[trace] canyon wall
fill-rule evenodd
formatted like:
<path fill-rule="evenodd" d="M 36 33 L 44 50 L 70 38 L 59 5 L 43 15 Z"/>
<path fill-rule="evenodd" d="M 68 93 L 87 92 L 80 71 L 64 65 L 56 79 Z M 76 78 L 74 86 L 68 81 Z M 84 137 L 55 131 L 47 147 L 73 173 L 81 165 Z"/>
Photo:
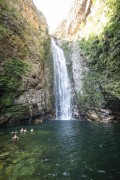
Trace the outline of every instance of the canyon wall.
<path fill-rule="evenodd" d="M 79 74 L 77 77 L 73 70 L 73 74 L 73 78 L 75 82 L 80 81 L 78 82 L 82 82 L 79 90 L 75 83 L 75 89 L 77 96 L 77 103 L 80 108 L 87 118 L 92 120 L 106 122 L 120 122 L 120 74 L 120 35 L 119 31 L 120 27 L 120 0 L 75 0 L 74 4 L 67 17 L 64 21 L 60 23 L 54 34 L 57 39 L 60 39 L 65 43 L 70 45 L 65 49 L 70 48 L 69 52 L 73 52 L 71 55 L 71 63 L 74 68 L 77 62 L 77 69 L 81 69 L 83 62 L 87 69 L 88 69 L 86 73 L 83 73 L 82 70 L 75 70 Z M 79 52 L 78 59 L 79 59 L 79 64 L 74 56 L 74 42 L 76 42 L 78 46 Z M 82 78 L 78 77 L 81 76 Z M 79 85 L 80 83 L 76 84 Z"/>
<path fill-rule="evenodd" d="M 0 97 L 1 95 L 0 104 L 0 112 L 1 110 L 0 119 L 0 124 L 2 125 L 18 123 L 22 123 L 38 116 L 42 118 L 43 117 L 49 119 L 52 113 L 53 104 L 52 99 L 53 99 L 52 82 L 52 66 L 50 46 L 50 38 L 48 32 L 48 26 L 45 18 L 41 12 L 37 10 L 37 9 L 31 0 L 5 0 L 7 1 L 1 0 L 0 3 Z"/>
<path fill-rule="evenodd" d="M 60 38 L 64 38 L 64 39 L 69 37 L 75 39 L 76 36 L 79 32 L 81 28 L 82 24 L 83 23 L 85 22 L 87 17 L 90 12 L 92 3 L 92 0 L 74 0 L 73 6 L 70 11 L 67 17 L 60 23 L 55 31 L 55 35 L 58 39 Z"/>

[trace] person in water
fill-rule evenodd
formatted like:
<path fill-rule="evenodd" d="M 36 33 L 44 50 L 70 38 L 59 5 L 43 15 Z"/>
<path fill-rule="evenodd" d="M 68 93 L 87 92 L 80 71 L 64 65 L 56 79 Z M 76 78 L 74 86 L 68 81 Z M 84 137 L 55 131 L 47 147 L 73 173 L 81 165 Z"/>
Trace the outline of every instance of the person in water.
<path fill-rule="evenodd" d="M 12 137 L 11 141 L 12 139 L 14 142 L 20 139 L 18 137 L 16 134 Z"/>
<path fill-rule="evenodd" d="M 20 133 L 23 133 L 24 131 L 23 127 L 20 131 Z"/>
<path fill-rule="evenodd" d="M 24 130 L 24 133 L 28 132 L 27 131 L 26 127 Z"/>
<path fill-rule="evenodd" d="M 33 132 L 33 128 L 29 131 Z"/>

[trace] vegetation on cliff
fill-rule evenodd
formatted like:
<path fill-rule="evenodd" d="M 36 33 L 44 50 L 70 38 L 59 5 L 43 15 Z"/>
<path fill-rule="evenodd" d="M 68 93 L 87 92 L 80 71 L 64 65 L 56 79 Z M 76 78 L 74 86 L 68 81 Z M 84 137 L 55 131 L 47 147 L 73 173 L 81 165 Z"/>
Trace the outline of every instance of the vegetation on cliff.
<path fill-rule="evenodd" d="M 0 104 L 0 112 L 1 110 L 0 119 L 0 124 L 9 123 L 8 119 L 13 119 L 18 120 L 22 118 L 28 118 L 30 115 L 28 104 L 22 103 L 23 102 L 17 103 L 15 102 L 17 98 L 26 91 L 28 91 L 31 89 L 36 89 L 36 86 L 30 87 L 29 83 L 32 76 L 34 81 L 35 81 L 43 87 L 40 88 L 47 88 L 48 85 L 44 77 L 42 81 L 42 77 L 44 74 L 46 63 L 50 53 L 50 38 L 48 34 L 47 26 L 46 21 L 42 13 L 38 11 L 31 0 L 24 1 L 24 0 L 15 2 L 14 0 L 9 1 L 0 0 L 0 11 L 1 9 L 0 16 L 0 61 L 1 65 L 0 70 L 0 97 L 1 95 Z M 38 73 L 41 79 L 38 78 L 36 81 L 36 77 L 38 77 Z"/>
<path fill-rule="evenodd" d="M 5 64 L 4 64 L 2 73 L 0 77 L 0 93 L 1 97 L 0 102 L 0 107 L 1 113 L 6 115 L 6 119 L 8 117 L 14 116 L 18 116 L 18 117 L 23 113 L 25 112 L 26 108 L 20 105 L 15 105 L 14 100 L 20 93 L 20 88 L 22 93 L 22 77 L 28 70 L 28 64 L 22 61 L 23 60 L 12 59 L 8 59 Z"/>
<path fill-rule="evenodd" d="M 89 71 L 87 75 L 84 77 L 83 86 L 83 94 L 80 93 L 78 96 L 79 102 L 81 105 L 81 101 L 85 106 L 86 102 L 88 107 L 92 106 L 93 107 L 109 107 L 116 115 L 120 117 L 119 111 L 120 103 L 120 47 L 120 12 L 120 1 L 118 0 L 107 0 L 104 7 L 106 6 L 107 10 L 104 15 L 107 17 L 107 22 L 105 26 L 102 25 L 102 21 L 99 27 L 101 33 L 97 34 L 97 32 L 95 33 L 89 32 L 89 28 L 88 30 L 88 34 L 79 41 L 80 48 L 83 54 L 83 55 L 86 59 L 87 66 L 89 67 Z M 96 16 L 95 20 L 89 17 L 90 21 L 92 21 L 93 26 L 92 28 L 94 29 L 94 22 L 100 19 Z M 101 11 L 105 9 L 102 6 L 100 10 Z M 103 2 L 102 0 L 100 1 Z"/>
<path fill-rule="evenodd" d="M 81 77 L 79 77 L 79 81 L 81 81 L 81 87 L 76 91 L 77 99 L 77 103 L 81 110 L 87 114 L 89 109 L 97 110 L 103 108 L 110 109 L 115 116 L 118 121 L 120 120 L 120 111 L 119 113 L 120 105 L 120 10 L 120 0 L 96 0 L 92 1 L 82 0 L 84 1 L 78 0 L 80 1 L 75 1 L 74 6 L 66 19 L 66 23 L 62 21 L 61 25 L 55 34 L 56 37 L 63 39 L 63 47 L 65 54 L 69 62 L 71 59 L 72 63 L 70 66 L 75 66 L 75 61 L 77 61 L 73 59 L 79 58 L 79 62 L 82 63 L 83 60 L 87 69 L 87 72 L 83 66 L 77 68 L 84 68 L 79 72 L 79 69 L 77 73 L 81 72 Z M 73 53 L 74 49 L 74 40 L 79 44 L 80 56 L 81 57 L 77 57 L 77 53 Z M 74 79 L 76 80 L 76 72 L 70 71 Z M 82 6 L 78 6 L 79 3 Z M 85 12 L 87 8 L 87 13 Z"/>

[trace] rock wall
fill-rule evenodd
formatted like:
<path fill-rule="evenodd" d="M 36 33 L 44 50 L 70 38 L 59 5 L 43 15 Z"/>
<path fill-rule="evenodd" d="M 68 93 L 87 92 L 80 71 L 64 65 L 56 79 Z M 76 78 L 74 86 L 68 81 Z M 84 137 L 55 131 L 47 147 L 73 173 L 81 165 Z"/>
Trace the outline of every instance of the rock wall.
<path fill-rule="evenodd" d="M 105 122 L 120 122 L 120 80 L 119 82 L 120 74 L 120 63 L 119 59 L 120 49 L 120 35 L 119 31 L 120 27 L 120 10 L 120 0 L 95 0 L 75 0 L 74 5 L 67 17 L 58 27 L 54 34 L 56 38 L 57 38 L 70 43 L 73 44 L 73 48 L 72 48 L 74 52 L 71 56 L 73 67 L 73 76 L 74 82 L 79 82 L 75 84 L 75 88 L 77 95 L 77 100 L 80 107 L 85 114 L 88 119 Z M 82 63 L 83 62 L 89 70 L 83 77 L 81 73 Z M 76 40 L 78 44 L 79 55 L 74 47 L 74 43 Z M 78 88 L 78 86 L 82 81 L 82 86 Z M 76 54 L 78 58 L 78 63 L 76 60 Z M 77 69 L 74 67 L 77 66 Z"/>
<path fill-rule="evenodd" d="M 67 38 L 68 40 L 68 37 L 71 38 L 75 39 L 75 37 L 79 32 L 81 28 L 82 23 L 85 22 L 86 18 L 90 12 L 90 9 L 92 4 L 92 0 L 74 0 L 74 4 L 65 20 L 58 25 L 58 27 L 55 32 L 55 36 L 58 38 Z"/>
<path fill-rule="evenodd" d="M 0 103 L 0 112 L 1 110 L 0 119 L 0 124 L 10 124 L 19 123 L 30 120 L 34 117 L 39 116 L 45 117 L 52 114 L 53 104 L 52 100 L 53 98 L 51 69 L 52 65 L 50 47 L 50 38 L 48 32 L 48 28 L 47 23 L 42 13 L 39 11 L 37 9 L 31 0 L 5 0 L 7 1 L 1 0 L 0 3 L 0 64 L 0 94 L 1 98 Z"/>
<path fill-rule="evenodd" d="M 83 79 L 85 75 L 88 71 L 88 67 L 86 66 L 85 61 L 81 53 L 80 52 L 79 46 L 77 42 L 73 42 L 71 45 L 71 53 L 72 51 L 71 55 L 72 67 L 72 72 L 73 76 L 74 86 L 76 93 L 79 93 L 79 90 L 82 94 Z"/>

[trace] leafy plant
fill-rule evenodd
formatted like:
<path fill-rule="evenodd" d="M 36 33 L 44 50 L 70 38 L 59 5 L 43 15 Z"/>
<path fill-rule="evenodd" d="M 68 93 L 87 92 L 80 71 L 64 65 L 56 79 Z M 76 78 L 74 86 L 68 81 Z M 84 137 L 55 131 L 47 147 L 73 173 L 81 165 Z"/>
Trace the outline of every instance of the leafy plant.
<path fill-rule="evenodd" d="M 78 98 L 79 104 L 83 104 L 83 106 L 96 106 L 98 107 L 102 105 L 105 106 L 104 97 L 102 92 L 103 90 L 110 93 L 115 97 L 120 99 L 120 89 L 119 91 L 120 83 L 119 79 L 120 77 L 120 30 L 120 10 L 119 12 L 120 6 L 120 1 L 116 0 L 108 0 L 105 2 L 107 7 L 109 7 L 109 11 L 106 12 L 106 15 L 110 17 L 110 20 L 106 25 L 103 30 L 101 34 L 97 35 L 97 36 L 93 34 L 87 39 L 83 38 L 84 39 L 79 40 L 79 45 L 81 50 L 83 54 L 86 59 L 86 62 L 90 70 L 88 74 L 86 76 L 83 81 L 83 94 L 79 93 Z M 98 84 L 99 90 L 99 91 L 96 90 Z"/>
<path fill-rule="evenodd" d="M 14 103 L 14 99 L 18 93 L 19 88 L 22 84 L 22 76 L 28 72 L 29 68 L 28 64 L 22 61 L 23 60 L 12 59 L 8 59 L 8 60 L 4 65 L 4 69 L 0 77 L 0 93 L 1 97 L 0 102 L 0 108 L 2 112 L 6 112 L 9 107 L 15 106 Z"/>

